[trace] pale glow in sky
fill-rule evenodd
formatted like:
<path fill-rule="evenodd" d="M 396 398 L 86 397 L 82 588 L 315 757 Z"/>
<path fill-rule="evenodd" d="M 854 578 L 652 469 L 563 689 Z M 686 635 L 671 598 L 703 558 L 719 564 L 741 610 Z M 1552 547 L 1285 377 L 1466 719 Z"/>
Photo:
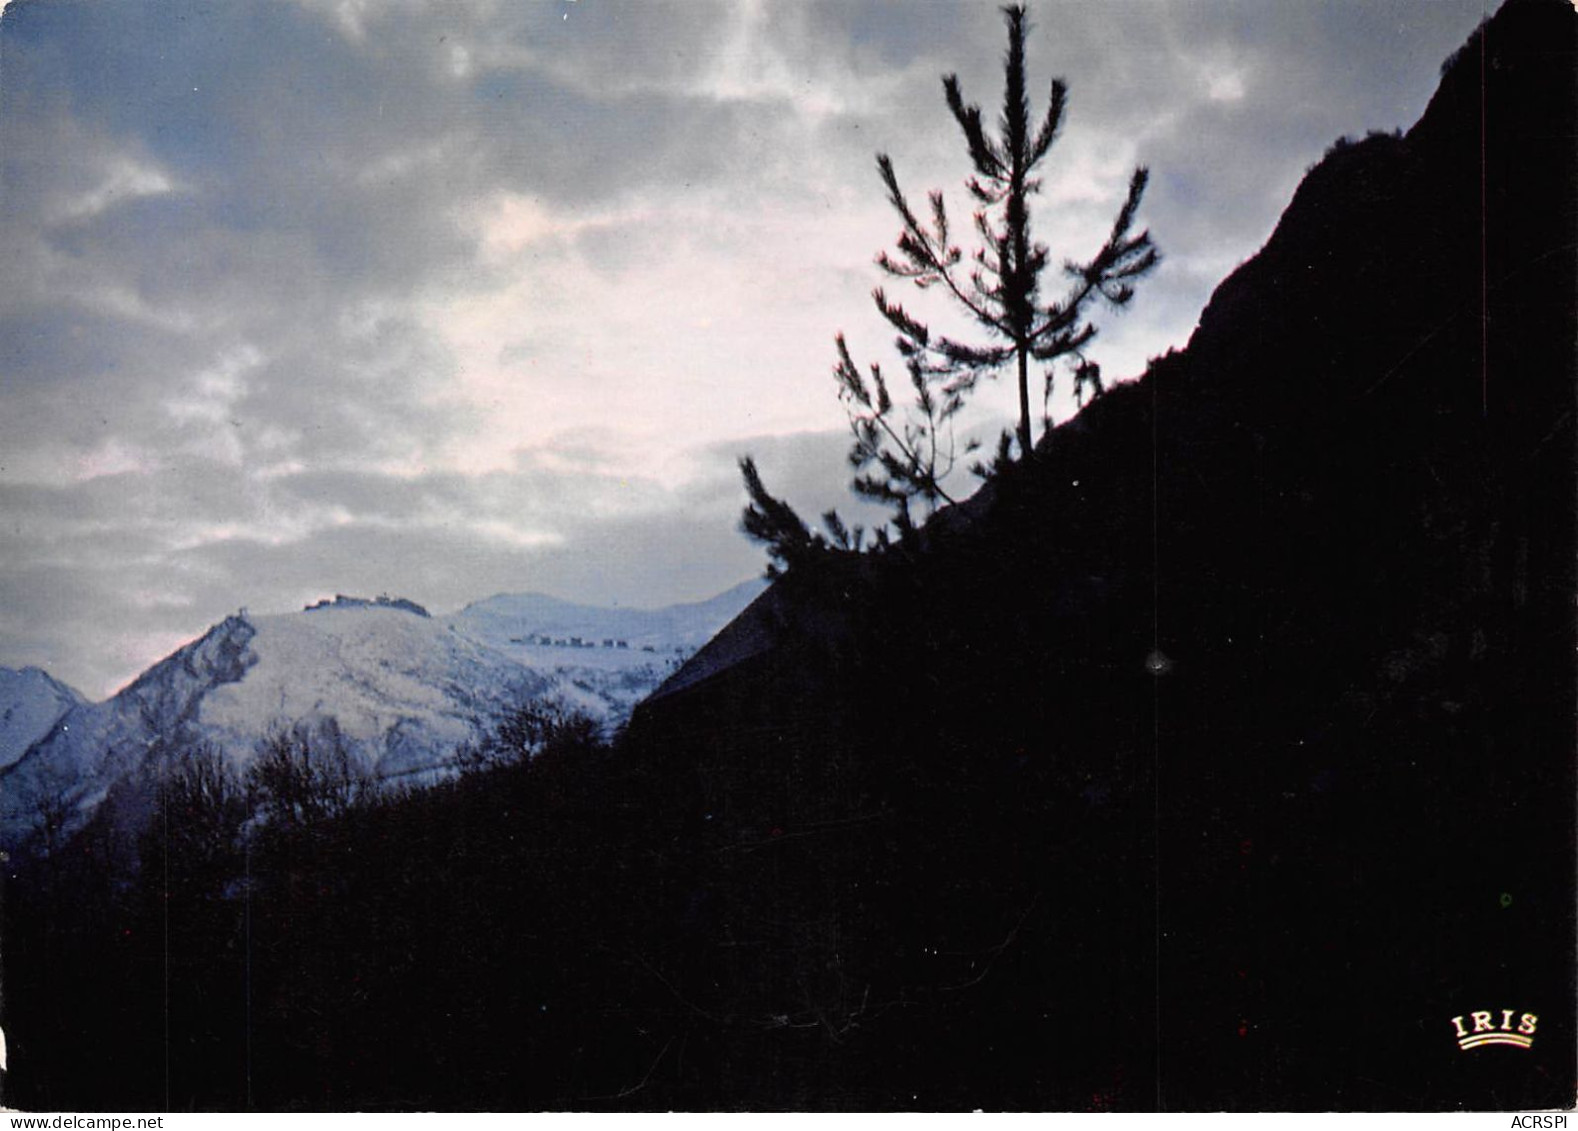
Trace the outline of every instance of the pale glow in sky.
<path fill-rule="evenodd" d="M 542 590 L 574 600 L 645 605 L 704 598 L 760 570 L 763 553 L 738 534 L 740 454 L 755 454 L 771 487 L 809 515 L 848 503 L 844 417 L 831 378 L 833 333 L 845 330 L 858 357 L 898 369 L 868 293 L 880 280 L 871 260 L 895 235 L 872 157 L 888 151 L 913 197 L 944 187 L 963 221 L 964 152 L 941 99 L 939 75 L 957 70 L 968 96 L 996 113 L 1003 23 L 992 3 L 448 0 L 444 3 L 242 0 L 218 4 L 36 0 L 6 10 L 0 42 L 0 665 L 35 664 L 99 697 L 236 608 L 283 612 L 337 592 L 399 594 L 443 610 L 502 591 Z M 1108 377 L 1138 376 L 1148 358 L 1185 342 L 1214 286 L 1264 241 L 1303 173 L 1337 137 L 1411 125 L 1433 90 L 1440 64 L 1485 14 L 1481 1 L 1051 0 L 1032 6 L 1030 65 L 1037 108 L 1053 74 L 1068 79 L 1072 100 L 1036 219 L 1056 258 L 1087 256 L 1103 237 L 1136 163 L 1153 170 L 1143 214 L 1166 258 L 1127 313 L 1105 321 L 1095 353 Z M 1009 386 L 983 387 L 969 425 L 989 446 L 1012 408 Z"/>

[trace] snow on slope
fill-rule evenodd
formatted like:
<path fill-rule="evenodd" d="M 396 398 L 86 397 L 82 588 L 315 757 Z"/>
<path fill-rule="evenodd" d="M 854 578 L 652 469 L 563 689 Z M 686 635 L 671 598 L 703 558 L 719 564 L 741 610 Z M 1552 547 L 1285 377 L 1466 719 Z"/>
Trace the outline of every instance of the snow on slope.
<path fill-rule="evenodd" d="M 46 818 L 71 826 L 100 802 L 115 781 L 140 768 L 159 738 L 179 736 L 196 713 L 202 695 L 216 685 L 243 677 L 247 664 L 247 646 L 254 629 L 242 618 L 233 616 L 151 668 L 120 693 L 101 703 L 82 703 L 69 710 L 43 739 L 31 745 L 15 763 L 0 770 L 0 843 L 12 844 L 39 830 Z"/>
<path fill-rule="evenodd" d="M 761 590 L 761 582 L 749 582 L 707 602 L 658 610 L 597 609 L 532 595 L 494 597 L 447 618 L 433 619 L 410 603 L 343 598 L 299 613 L 269 616 L 233 615 L 146 672 L 105 703 L 88 704 L 78 698 L 46 725 L 27 715 L 38 733 L 0 768 L 0 843 L 15 843 L 37 829 L 45 813 L 66 814 L 72 826 L 101 802 L 118 783 L 135 791 L 151 779 L 150 759 L 169 745 L 199 741 L 213 742 L 239 769 L 271 730 L 333 722 L 352 751 L 381 777 L 399 776 L 442 768 L 461 744 L 482 737 L 510 708 L 529 698 L 558 699 L 614 726 L 690 651 L 704 641 Z"/>
<path fill-rule="evenodd" d="M 14 764 L 0 771 L 0 841 L 14 842 L 37 827 L 45 809 L 81 815 L 91 811 L 117 782 L 150 777 L 147 762 L 164 745 L 203 741 L 215 743 L 237 768 L 249 761 L 260 739 L 272 730 L 334 721 L 352 753 L 382 777 L 440 766 L 461 743 L 480 737 L 511 705 L 547 691 L 547 680 L 516 662 L 429 619 L 392 607 L 326 609 L 281 616 L 232 616 L 149 670 L 109 701 L 76 706 Z"/>
<path fill-rule="evenodd" d="M 0 667 L 0 769 L 13 765 L 34 743 L 44 738 L 70 709 L 85 702 L 85 698 L 73 689 L 55 680 L 39 668 L 29 667 L 18 670 Z"/>
<path fill-rule="evenodd" d="M 687 658 L 761 593 L 767 582 L 753 578 L 707 601 L 655 609 L 594 607 L 575 604 L 537 593 L 501 594 L 473 604 L 444 620 L 460 633 L 492 647 L 551 678 L 552 696 L 609 723 L 619 723 Z"/>
<path fill-rule="evenodd" d="M 536 593 L 502 594 L 474 603 L 446 620 L 466 635 L 501 648 L 520 643 L 534 635 L 568 639 L 574 636 L 601 645 L 604 640 L 626 641 L 633 652 L 649 647 L 662 652 L 694 651 L 755 598 L 767 586 L 764 580 L 754 579 L 742 583 L 707 601 L 655 609 L 583 606 Z"/>
<path fill-rule="evenodd" d="M 230 750 L 248 749 L 272 726 L 333 719 L 348 742 L 385 776 L 432 766 L 524 698 L 546 692 L 546 680 L 508 658 L 429 619 L 393 608 L 322 608 L 297 614 L 252 617 L 251 664 L 243 679 L 218 686 L 204 696 L 195 720 L 196 730 Z"/>

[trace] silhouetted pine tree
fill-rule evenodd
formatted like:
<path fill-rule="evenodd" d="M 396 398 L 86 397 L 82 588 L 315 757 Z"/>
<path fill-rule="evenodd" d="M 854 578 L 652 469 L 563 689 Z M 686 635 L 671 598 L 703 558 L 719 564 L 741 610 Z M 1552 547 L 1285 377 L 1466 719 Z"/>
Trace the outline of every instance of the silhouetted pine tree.
<path fill-rule="evenodd" d="M 1062 79 L 1052 79 L 1048 107 L 1039 125 L 1032 129 L 1025 70 L 1025 40 L 1029 26 L 1024 6 L 1004 8 L 1008 31 L 1003 102 L 995 137 L 987 132 L 980 107 L 965 103 L 956 74 L 943 78 L 945 100 L 965 139 L 973 171 L 965 184 L 976 207 L 972 221 L 980 243 L 968 257 L 954 241 L 942 192 L 929 193 L 930 221 L 923 221 L 910 206 L 888 155 L 878 154 L 878 167 L 891 204 L 903 223 L 894 253 L 880 252 L 876 261 L 885 273 L 927 289 L 941 285 L 959 309 L 987 333 L 984 342 L 967 342 L 936 333 L 878 287 L 872 294 L 878 310 L 897 332 L 896 344 L 918 385 L 938 389 L 929 395 L 941 408 L 920 404 L 922 419 L 946 421 L 983 376 L 994 376 L 1011 362 L 1015 367 L 1019 408 L 1017 438 L 1021 456 L 1032 449 L 1029 374 L 1031 360 L 1048 363 L 1046 393 L 1050 395 L 1055 362 L 1073 361 L 1077 394 L 1100 391 L 1099 371 L 1083 352 L 1097 332 L 1088 315 L 1097 299 L 1121 307 L 1133 297 L 1135 282 L 1160 261 L 1148 232 L 1130 233 L 1149 175 L 1144 167 L 1134 170 L 1125 200 L 1101 249 L 1089 261 L 1064 261 L 1068 287 L 1058 299 L 1045 300 L 1042 279 L 1051 262 L 1049 249 L 1034 239 L 1031 204 L 1040 187 L 1038 170 L 1056 140 L 1066 104 L 1068 90 Z M 930 496 L 934 486 L 923 476 L 904 480 L 915 494 Z M 846 354 L 840 346 L 840 385 L 848 392 Z M 922 425 L 918 430 L 928 450 L 936 447 L 936 436 Z M 896 443 L 902 461 L 915 452 L 915 445 Z"/>
<path fill-rule="evenodd" d="M 856 493 L 892 505 L 901 532 L 912 524 L 910 503 L 919 499 L 929 511 L 953 500 L 943 486 L 958 457 L 951 422 L 982 377 L 993 377 L 1012 364 L 1016 376 L 1019 412 L 1015 437 L 1021 459 L 1032 450 L 1030 371 L 1032 361 L 1046 363 L 1043 406 L 1051 394 L 1057 362 L 1072 363 L 1075 396 L 1082 402 L 1103 391 L 1099 366 L 1084 353 L 1098 331 L 1090 318 L 1094 304 L 1126 305 L 1134 295 L 1134 284 L 1160 261 L 1148 232 L 1131 233 L 1149 175 L 1144 167 L 1135 169 L 1124 201 L 1101 248 L 1089 261 L 1064 260 L 1065 291 L 1050 301 L 1043 293 L 1043 278 L 1051 263 L 1050 250 L 1033 235 L 1032 202 L 1040 188 L 1039 170 L 1058 135 L 1068 95 L 1064 81 L 1052 79 L 1046 113 L 1033 127 L 1025 74 L 1026 9 L 1017 5 L 1004 9 L 1008 32 L 1003 103 L 995 134 L 988 132 L 980 107 L 965 102 L 956 74 L 943 77 L 944 98 L 964 137 L 973 171 L 967 180 L 978 244 L 968 256 L 954 238 L 943 193 L 931 191 L 927 219 L 918 215 L 903 191 L 889 155 L 878 154 L 878 170 L 902 227 L 893 252 L 880 252 L 876 263 L 887 274 L 928 290 L 938 286 L 986 336 L 971 342 L 938 333 L 879 287 L 872 292 L 876 308 L 892 327 L 914 397 L 901 414 L 880 365 L 857 366 L 842 334 L 837 335 L 834 374 L 855 436 L 850 455 Z M 754 503 L 745 516 L 745 532 L 767 543 L 774 558 L 785 563 L 820 541 L 787 505 L 764 491 L 752 465 L 745 478 Z M 1007 442 L 1000 449 L 998 467 L 1009 458 Z M 835 514 L 827 524 L 830 532 L 842 527 Z"/>

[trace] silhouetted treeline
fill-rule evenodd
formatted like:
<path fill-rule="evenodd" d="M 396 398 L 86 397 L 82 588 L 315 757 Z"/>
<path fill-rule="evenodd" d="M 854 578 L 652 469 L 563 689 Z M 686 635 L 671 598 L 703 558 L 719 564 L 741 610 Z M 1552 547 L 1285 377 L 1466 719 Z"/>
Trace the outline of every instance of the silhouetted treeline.
<path fill-rule="evenodd" d="M 494 758 L 454 782 L 393 794 L 357 787 L 340 746 L 306 731 L 266 739 L 244 783 L 207 750 L 177 756 L 133 857 L 109 844 L 108 822 L 97 821 L 65 853 L 26 865 L 8 886 L 6 968 L 8 1030 L 13 1034 L 8 1101 L 25 1107 L 173 1109 L 512 1106 L 534 1096 L 537 1105 L 564 1106 L 579 1098 L 575 1051 L 590 1039 L 587 987 L 605 987 L 608 949 L 598 923 L 620 904 L 621 885 L 602 882 L 610 829 L 605 792 L 608 754 L 579 720 L 544 729 L 544 712 L 530 704 L 501 728 L 495 751 L 524 728 L 535 730 L 532 757 Z"/>

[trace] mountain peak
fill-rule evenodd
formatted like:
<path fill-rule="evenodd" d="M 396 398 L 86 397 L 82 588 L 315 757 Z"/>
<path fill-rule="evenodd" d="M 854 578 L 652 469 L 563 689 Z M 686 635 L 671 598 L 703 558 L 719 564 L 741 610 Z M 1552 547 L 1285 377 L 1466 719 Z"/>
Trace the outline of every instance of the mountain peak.
<path fill-rule="evenodd" d="M 30 666 L 17 670 L 0 667 L 0 769 L 11 765 L 19 759 L 32 744 L 44 738 L 71 709 L 87 702 L 79 692 L 55 679 L 39 667 Z"/>
<path fill-rule="evenodd" d="M 585 607 L 539 594 L 491 597 L 440 621 L 406 598 L 335 595 L 296 613 L 252 615 L 243 607 L 147 670 L 112 699 L 92 705 L 40 672 L 0 679 L 0 773 L 6 781 L 0 813 L 0 841 L 25 836 L 41 801 L 60 799 L 86 814 L 116 782 L 142 780 L 152 753 L 195 741 L 212 743 L 240 765 L 270 730 L 332 721 L 351 749 L 382 777 L 443 774 L 458 747 L 481 738 L 507 711 L 527 700 L 553 701 L 612 726 L 624 720 L 637 702 L 748 602 L 761 583 L 747 583 L 702 603 L 650 610 Z"/>

